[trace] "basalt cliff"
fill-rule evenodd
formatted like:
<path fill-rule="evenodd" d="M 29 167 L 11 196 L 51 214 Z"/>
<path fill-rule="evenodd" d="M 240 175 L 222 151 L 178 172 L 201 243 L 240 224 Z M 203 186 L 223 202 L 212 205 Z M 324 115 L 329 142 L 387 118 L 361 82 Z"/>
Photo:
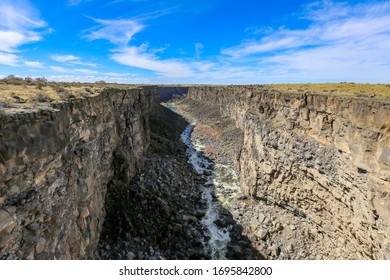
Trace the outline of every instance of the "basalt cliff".
<path fill-rule="evenodd" d="M 132 177 L 141 168 L 141 158 L 150 141 L 149 125 L 148 120 L 152 110 L 158 99 L 156 88 L 151 87 L 142 89 L 124 90 L 107 89 L 97 96 L 56 104 L 52 104 L 52 109 L 35 111 L 19 114 L 4 114 L 0 116 L 0 258 L 7 259 L 74 259 L 95 258 L 105 213 L 105 198 L 108 185 L 113 178 L 120 176 Z"/>
<path fill-rule="evenodd" d="M 205 143 L 204 154 L 216 162 L 231 162 L 239 172 L 242 192 L 226 205 L 220 224 L 230 224 L 232 240 L 228 248 L 228 258 L 311 259 L 390 259 L 390 105 L 388 101 L 311 93 L 289 93 L 272 90 L 265 86 L 216 86 L 166 87 L 162 90 L 155 86 L 130 89 L 106 89 L 96 96 L 51 104 L 50 108 L 21 113 L 1 113 L 0 118 L 0 259 L 206 259 L 210 257 L 203 251 L 205 239 L 201 220 L 205 213 L 205 204 L 198 187 L 203 181 L 188 165 L 184 147 L 178 139 L 187 121 L 160 105 L 159 92 L 165 101 L 175 97 L 174 103 L 187 116 L 197 120 L 193 136 Z"/>
<path fill-rule="evenodd" d="M 187 97 L 180 102 L 188 112 L 218 131 L 222 153 L 232 159 L 240 173 L 245 202 L 239 200 L 231 211 L 246 229 L 246 233 L 261 251 L 271 258 L 316 259 L 390 259 L 390 103 L 384 101 L 309 93 L 298 93 L 294 94 L 274 91 L 266 87 L 252 86 L 199 87 L 190 88 Z"/>

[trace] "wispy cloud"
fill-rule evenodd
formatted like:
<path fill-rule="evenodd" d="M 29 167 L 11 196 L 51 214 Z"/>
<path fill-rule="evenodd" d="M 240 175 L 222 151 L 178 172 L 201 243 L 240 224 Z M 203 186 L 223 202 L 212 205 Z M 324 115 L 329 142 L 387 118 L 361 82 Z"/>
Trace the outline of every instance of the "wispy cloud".
<path fill-rule="evenodd" d="M 38 41 L 42 39 L 41 34 L 35 30 L 48 26 L 47 24 L 39 18 L 36 11 L 31 8 L 26 1 L 11 1 L 5 0 L 0 2 L 0 19 L 1 17 L 0 26 L 0 51 L 9 52 L 17 52 L 19 47 L 25 44 Z"/>
<path fill-rule="evenodd" d="M 267 72 L 273 74 L 278 71 L 281 78 L 292 77 L 310 78 L 323 79 L 340 79 L 364 80 L 364 77 L 372 76 L 378 80 L 384 80 L 384 70 L 390 62 L 390 55 L 389 51 L 390 43 L 390 2 L 381 2 L 351 6 L 344 3 L 334 3 L 329 0 L 312 4 L 306 7 L 303 17 L 312 23 L 305 29 L 290 29 L 281 27 L 269 34 L 265 34 L 259 40 L 245 40 L 240 45 L 221 50 L 221 53 L 238 63 L 251 61 L 256 63 L 255 68 L 271 70 Z"/>
<path fill-rule="evenodd" d="M 106 20 L 92 18 L 95 22 L 99 24 L 93 28 L 88 34 L 83 37 L 91 41 L 100 39 L 104 39 L 110 42 L 115 45 L 127 45 L 131 40 L 134 35 L 139 32 L 144 28 L 144 25 L 139 22 L 132 19 Z"/>
<path fill-rule="evenodd" d="M 192 81 L 196 81 L 213 79 L 218 80 L 236 77 L 246 79 L 253 78 L 258 72 L 243 66 L 233 66 L 228 62 L 223 62 L 224 59 L 204 60 L 200 60 L 200 55 L 204 47 L 200 42 L 194 43 L 195 51 L 195 58 L 186 58 L 182 59 L 174 58 L 162 58 L 158 55 L 164 51 L 167 47 L 157 48 L 150 48 L 148 43 L 143 43 L 138 46 L 132 44 L 132 37 L 145 27 L 134 19 L 122 20 L 99 20 L 98 23 L 104 23 L 104 26 L 95 27 L 91 32 L 84 37 L 90 40 L 105 39 L 112 43 L 114 47 L 111 51 L 110 58 L 120 64 L 137 68 L 149 70 L 157 74 L 156 80 L 165 79 L 164 81 L 177 81 L 181 79 L 187 79 L 191 78 Z M 127 35 L 123 31 L 123 25 L 120 23 L 130 23 L 130 27 Z"/>
<path fill-rule="evenodd" d="M 177 10 L 180 6 L 176 5 L 178 6 L 167 7 L 169 8 L 164 8 L 141 14 L 134 17 L 134 20 L 142 22 L 145 21 L 153 19 L 156 19 L 170 14 Z"/>
<path fill-rule="evenodd" d="M 305 21 L 304 27 L 292 29 L 287 26 L 269 26 L 250 27 L 244 30 L 257 38 L 243 40 L 238 45 L 223 49 L 215 56 L 205 56 L 203 43 L 198 42 L 194 44 L 195 56 L 184 58 L 166 57 L 165 48 L 154 49 L 144 42 L 136 43 L 135 36 L 146 28 L 144 21 L 136 18 L 126 19 L 93 19 L 98 25 L 86 31 L 84 38 L 90 41 L 104 39 L 113 45 L 109 55 L 112 60 L 120 64 L 152 71 L 157 74 L 156 79 L 166 79 L 165 81 L 189 80 L 194 82 L 205 81 L 244 83 L 251 82 L 271 82 L 334 81 L 345 80 L 371 82 L 388 80 L 387 74 L 390 62 L 390 1 L 352 5 L 345 3 L 326 1 L 319 1 L 303 7 L 301 13 L 294 14 L 296 21 Z"/>
<path fill-rule="evenodd" d="M 110 77 L 125 77 L 134 75 L 137 76 L 139 75 L 137 74 L 123 73 L 115 72 L 108 72 L 103 74 Z"/>
<path fill-rule="evenodd" d="M 79 73 L 86 74 L 96 74 L 100 72 L 94 70 L 88 69 L 74 69 L 74 71 Z"/>
<path fill-rule="evenodd" d="M 148 44 L 142 44 L 139 46 L 133 46 L 129 45 L 134 35 L 139 32 L 144 28 L 144 25 L 133 19 L 107 20 L 95 19 L 93 20 L 100 24 L 84 37 L 90 40 L 105 39 L 112 43 L 116 48 L 112 50 L 114 53 L 110 57 L 115 61 L 120 64 L 154 71 L 161 75 L 169 77 L 187 77 L 193 74 L 189 66 L 179 60 L 173 59 L 161 59 L 155 54 L 165 50 L 165 47 L 156 49 L 149 48 Z"/>
<path fill-rule="evenodd" d="M 23 58 L 15 54 L 20 52 L 20 47 L 26 44 L 40 41 L 42 38 L 41 32 L 43 27 L 47 27 L 47 23 L 40 19 L 38 12 L 31 7 L 27 1 L 19 0 L 14 1 L 2 0 L 0 3 L 0 60 L 0 64 L 3 64 L 13 66 L 24 65 L 35 68 L 40 67 L 40 62 L 23 61 Z"/>
<path fill-rule="evenodd" d="M 19 63 L 19 57 L 17 55 L 6 53 L 1 53 L 0 51 L 0 64 L 11 66 L 17 66 Z"/>
<path fill-rule="evenodd" d="M 89 2 L 93 0 L 68 0 L 67 2 L 67 6 L 77 6 L 81 4 L 83 2 Z"/>
<path fill-rule="evenodd" d="M 86 62 L 82 61 L 80 57 L 73 55 L 69 55 L 54 55 L 48 56 L 53 60 L 57 62 L 64 63 L 66 63 L 76 65 L 82 65 L 87 66 L 94 67 L 98 66 L 94 63 Z"/>
<path fill-rule="evenodd" d="M 50 69 L 55 72 L 61 73 L 76 74 L 82 74 L 83 76 L 87 75 L 92 76 L 90 75 L 102 74 L 98 71 L 84 68 L 75 68 L 77 69 L 71 68 L 66 68 L 58 66 L 50 66 Z"/>
<path fill-rule="evenodd" d="M 49 57 L 55 61 L 60 62 L 66 62 L 79 61 L 80 59 L 79 57 L 72 55 L 53 55 Z"/>
<path fill-rule="evenodd" d="M 142 2 L 148 2 L 152 0 L 115 0 L 111 2 L 110 3 L 110 4 L 114 4 L 126 2 L 137 2 L 135 3 Z"/>
<path fill-rule="evenodd" d="M 56 66 L 50 66 L 50 69 L 56 72 L 63 73 L 69 73 L 70 71 L 62 67 Z"/>
<path fill-rule="evenodd" d="M 44 67 L 43 63 L 36 61 L 30 61 L 26 60 L 25 62 L 24 60 L 24 64 L 29 67 L 32 68 L 42 68 Z"/>
<path fill-rule="evenodd" d="M 204 47 L 204 45 L 202 43 L 198 42 L 194 44 L 195 48 L 195 58 L 198 59 L 199 59 L 201 54 Z"/>
<path fill-rule="evenodd" d="M 158 58 L 155 54 L 148 52 L 148 50 L 141 46 L 141 47 L 130 46 L 121 49 L 111 56 L 113 60 L 121 64 L 130 66 L 154 71 L 162 75 L 169 77 L 188 77 L 192 75 L 192 72 L 188 65 L 180 61 L 173 59 L 165 59 L 165 60 Z"/>

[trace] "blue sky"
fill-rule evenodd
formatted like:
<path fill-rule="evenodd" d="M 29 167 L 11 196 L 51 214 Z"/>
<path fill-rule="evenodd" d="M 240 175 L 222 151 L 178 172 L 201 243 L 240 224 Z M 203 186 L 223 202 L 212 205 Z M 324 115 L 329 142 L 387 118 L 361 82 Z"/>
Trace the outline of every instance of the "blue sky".
<path fill-rule="evenodd" d="M 94 81 L 103 79 L 109 82 L 130 83 L 195 83 L 230 84 L 265 83 L 332 82 L 390 83 L 390 1 L 308 1 L 286 0 L 271 1 L 251 0 L 198 0 L 194 1 L 176 0 L 59 0 L 55 1 L 39 0 L 0 0 L 0 76 L 11 75 L 38 77 L 43 76 L 56 81 Z"/>

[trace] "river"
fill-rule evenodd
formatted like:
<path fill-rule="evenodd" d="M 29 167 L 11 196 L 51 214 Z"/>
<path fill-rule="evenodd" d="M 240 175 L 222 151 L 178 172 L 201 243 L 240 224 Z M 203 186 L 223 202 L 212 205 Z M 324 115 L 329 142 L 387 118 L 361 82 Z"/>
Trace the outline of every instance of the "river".
<path fill-rule="evenodd" d="M 192 133 L 197 121 L 186 116 L 171 103 L 166 106 L 172 110 L 184 116 L 192 122 L 185 127 L 181 135 L 181 141 L 186 145 L 186 154 L 189 162 L 197 173 L 201 175 L 206 183 L 200 186 L 202 193 L 202 197 L 207 203 L 207 210 L 205 215 L 201 222 L 205 229 L 207 238 L 206 237 L 203 243 L 205 251 L 214 259 L 221 260 L 226 259 L 227 246 L 230 241 L 229 232 L 233 226 L 219 227 L 216 223 L 220 218 L 220 214 L 222 207 L 228 208 L 230 200 L 240 191 L 239 178 L 232 166 L 214 163 L 204 156 L 203 151 L 204 145 L 200 142 L 191 138 Z"/>

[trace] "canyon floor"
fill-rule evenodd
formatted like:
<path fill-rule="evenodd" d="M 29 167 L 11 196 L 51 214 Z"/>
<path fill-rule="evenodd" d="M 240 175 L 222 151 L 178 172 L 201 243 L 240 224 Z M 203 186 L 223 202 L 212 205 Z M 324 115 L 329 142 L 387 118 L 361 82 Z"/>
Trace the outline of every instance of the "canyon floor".
<path fill-rule="evenodd" d="M 265 200 L 254 199 L 239 192 L 227 201 L 224 205 L 235 223 L 242 229 L 240 233 L 250 242 L 251 246 L 265 259 L 279 259 L 283 260 L 294 259 L 345 259 L 346 255 L 328 255 L 329 248 L 325 248 L 318 240 L 318 231 L 310 232 L 311 227 L 301 214 Z M 175 105 L 190 119 L 196 117 L 198 121 L 192 134 L 193 141 L 198 141 L 203 144 L 202 150 L 208 158 L 223 164 L 234 165 L 232 158 L 237 157 L 240 148 L 243 144 L 242 132 L 235 127 L 231 119 L 223 116 L 216 110 L 207 105 L 187 99 L 176 101 Z M 218 199 L 226 201 L 222 193 Z M 241 247 L 235 246 L 235 251 L 241 251 Z M 321 238 L 327 238 L 326 234 Z"/>
<path fill-rule="evenodd" d="M 207 233 L 208 229 L 202 223 L 207 211 L 207 203 L 201 193 L 201 187 L 207 183 L 203 177 L 195 172 L 187 157 L 184 144 L 179 140 L 187 122 L 183 118 L 165 107 L 161 107 L 158 119 L 150 119 L 152 135 L 151 145 L 145 157 L 142 170 L 130 182 L 117 181 L 110 183 L 106 200 L 107 214 L 99 247 L 99 254 L 102 259 L 210 259 L 215 257 L 208 249 L 208 244 L 210 237 Z M 260 259 L 264 258 L 252 245 L 249 239 L 242 235 L 243 228 L 235 222 L 231 213 L 221 206 L 219 210 L 219 216 L 216 222 L 218 228 L 228 228 L 231 239 L 227 245 L 223 259 Z M 214 200 L 217 201 L 215 191 L 213 191 Z"/>

